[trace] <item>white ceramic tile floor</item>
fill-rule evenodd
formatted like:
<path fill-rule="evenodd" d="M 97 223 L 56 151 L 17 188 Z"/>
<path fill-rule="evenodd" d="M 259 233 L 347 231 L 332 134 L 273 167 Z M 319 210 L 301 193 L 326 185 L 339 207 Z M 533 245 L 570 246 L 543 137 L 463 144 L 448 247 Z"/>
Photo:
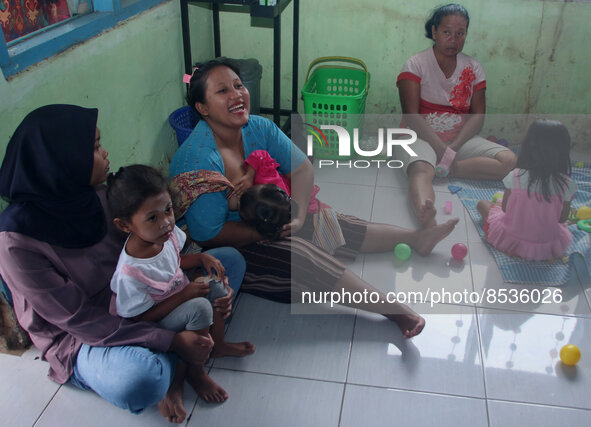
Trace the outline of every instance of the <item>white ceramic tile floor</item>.
<path fill-rule="evenodd" d="M 451 396 L 395 390 L 383 388 L 365 387 L 353 385 L 347 385 L 341 418 L 341 427 L 355 427 L 362 426 L 366 427 L 397 426 L 404 427 L 453 425 L 455 427 L 472 427 L 487 426 L 486 403 L 484 399 L 462 398 Z"/>
<path fill-rule="evenodd" d="M 215 359 L 210 375 L 228 391 L 230 398 L 223 404 L 205 404 L 188 389 L 184 401 L 191 416 L 184 425 L 195 426 L 359 426 L 509 426 L 526 424 L 546 426 L 591 424 L 591 294 L 591 282 L 576 275 L 560 289 L 564 300 L 559 304 L 436 305 L 437 311 L 414 305 L 428 321 L 422 335 L 405 341 L 394 324 L 378 316 L 349 309 L 334 310 L 334 314 L 291 314 L 291 307 L 244 294 L 240 296 L 226 333 L 229 340 L 252 340 L 258 351 L 247 359 Z M 438 209 L 446 199 L 453 202 L 452 216 L 438 212 L 438 222 L 457 215 L 461 220 L 455 230 L 427 258 L 413 254 L 408 262 L 396 261 L 391 253 L 365 255 L 350 265 L 352 269 L 373 285 L 384 290 L 408 291 L 444 289 L 454 291 L 507 288 L 492 258 L 458 200 L 449 193 L 445 180 L 435 183 Z M 55 384 L 46 378 L 47 364 L 35 359 L 39 353 L 31 350 L 20 357 L 0 355 L 0 426 L 110 426 L 165 425 L 154 406 L 138 417 L 108 404 L 94 394 Z M 341 211 L 382 222 L 411 227 L 416 223 L 408 207 L 405 178 L 399 170 L 381 170 L 317 169 L 322 199 Z M 583 357 L 575 368 L 564 367 L 558 359 L 558 350 L 567 342 L 579 345 Z M 450 247 L 458 241 L 469 245 L 469 254 L 464 263 L 450 263 Z M 514 285 L 518 289 L 535 287 Z"/>

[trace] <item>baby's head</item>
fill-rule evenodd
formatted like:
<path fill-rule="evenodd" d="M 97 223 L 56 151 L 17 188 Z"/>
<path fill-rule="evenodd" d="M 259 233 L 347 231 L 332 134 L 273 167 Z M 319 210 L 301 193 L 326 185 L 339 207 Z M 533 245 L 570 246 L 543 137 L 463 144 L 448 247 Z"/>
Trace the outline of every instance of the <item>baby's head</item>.
<path fill-rule="evenodd" d="M 292 215 L 297 217 L 297 205 L 291 199 L 287 192 L 274 184 L 265 184 L 252 186 L 244 192 L 240 199 L 240 208 L 239 213 L 244 223 L 255 228 L 258 232 L 266 238 L 274 240 L 278 239 L 283 226 L 291 221 Z"/>
<path fill-rule="evenodd" d="M 123 231 L 139 235 L 147 241 L 154 242 L 168 239 L 167 233 L 171 232 L 175 223 L 172 203 L 167 181 L 158 170 L 146 165 L 133 165 L 125 167 L 121 167 L 118 172 L 111 174 L 107 179 L 107 196 L 108 204 L 116 226 Z"/>

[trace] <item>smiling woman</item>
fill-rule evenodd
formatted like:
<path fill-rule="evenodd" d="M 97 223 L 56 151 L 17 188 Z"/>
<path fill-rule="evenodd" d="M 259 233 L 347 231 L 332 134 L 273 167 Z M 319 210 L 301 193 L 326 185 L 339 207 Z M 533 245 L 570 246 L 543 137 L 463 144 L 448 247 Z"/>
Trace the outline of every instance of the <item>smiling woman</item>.
<path fill-rule="evenodd" d="M 457 219 L 423 230 L 410 230 L 391 225 L 371 223 L 355 217 L 335 213 L 335 221 L 341 229 L 343 243 L 330 253 L 319 244 L 314 244 L 314 217 L 308 212 L 314 181 L 314 168 L 304 153 L 270 120 L 250 114 L 249 94 L 242 84 L 239 71 L 232 63 L 222 58 L 200 65 L 190 80 L 188 102 L 202 117 L 191 134 L 176 152 L 171 163 L 170 174 L 174 181 L 197 171 L 211 171 L 232 184 L 207 192 L 192 191 L 190 181 L 182 197 L 190 200 L 190 206 L 183 215 L 191 237 L 203 247 L 234 246 L 246 258 L 247 270 L 241 290 L 278 301 L 300 303 L 303 290 L 342 290 L 352 293 L 375 293 L 380 301 L 367 301 L 358 304 L 351 302 L 351 306 L 382 314 L 396 323 L 406 338 L 419 334 L 424 326 L 424 319 L 404 304 L 386 302 L 386 296 L 349 270 L 337 257 L 352 259 L 360 252 L 377 252 L 393 250 L 397 243 L 405 242 L 421 255 L 428 255 L 437 243 L 449 234 L 457 223 Z M 231 211 L 228 203 L 229 187 L 235 192 L 244 191 L 253 184 L 253 176 L 246 173 L 245 161 L 258 150 L 266 152 L 277 164 L 277 172 L 291 183 L 291 198 L 299 208 L 293 211 L 288 222 L 272 233 L 272 240 L 262 235 L 253 225 L 242 220 L 238 211 Z M 263 220 L 270 218 L 265 213 Z"/>

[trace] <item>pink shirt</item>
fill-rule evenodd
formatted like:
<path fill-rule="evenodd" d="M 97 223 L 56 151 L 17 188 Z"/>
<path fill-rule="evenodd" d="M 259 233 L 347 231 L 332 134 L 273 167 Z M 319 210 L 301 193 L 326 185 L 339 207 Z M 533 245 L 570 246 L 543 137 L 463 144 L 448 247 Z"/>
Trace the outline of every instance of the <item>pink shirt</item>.
<path fill-rule="evenodd" d="M 419 113 L 426 115 L 425 119 L 444 141 L 451 141 L 463 126 L 463 119 L 460 115 L 469 113 L 472 96 L 476 91 L 486 87 L 486 76 L 480 63 L 471 57 L 462 53 L 458 53 L 456 68 L 453 74 L 447 79 L 438 64 L 432 47 L 414 55 L 406 61 L 397 79 L 397 83 L 406 79 L 414 81 L 420 85 L 420 104 Z"/>

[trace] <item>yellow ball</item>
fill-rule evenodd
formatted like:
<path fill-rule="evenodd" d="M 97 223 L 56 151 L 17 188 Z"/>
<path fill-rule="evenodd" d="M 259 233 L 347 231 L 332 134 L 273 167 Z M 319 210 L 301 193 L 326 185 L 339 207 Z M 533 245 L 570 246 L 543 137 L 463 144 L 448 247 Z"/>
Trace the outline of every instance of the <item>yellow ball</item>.
<path fill-rule="evenodd" d="M 561 348 L 560 353 L 560 358 L 564 364 L 569 366 L 573 366 L 580 360 L 581 354 L 579 348 L 575 345 L 571 344 L 567 344 Z"/>
<path fill-rule="evenodd" d="M 591 219 L 591 207 L 587 206 L 583 206 L 579 208 L 577 212 L 577 216 L 579 220 L 584 220 Z"/>

